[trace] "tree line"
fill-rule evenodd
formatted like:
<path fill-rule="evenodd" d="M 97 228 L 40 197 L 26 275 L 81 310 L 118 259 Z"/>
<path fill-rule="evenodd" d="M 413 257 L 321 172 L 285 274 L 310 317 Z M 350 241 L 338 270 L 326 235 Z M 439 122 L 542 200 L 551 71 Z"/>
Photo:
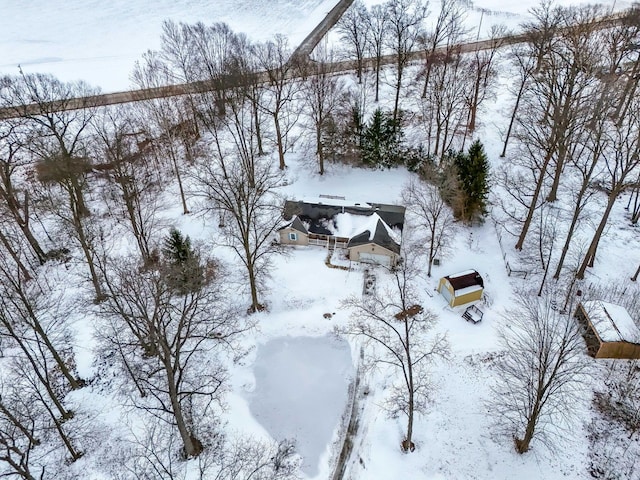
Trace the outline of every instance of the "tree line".
<path fill-rule="evenodd" d="M 57 111 L 51 105 L 98 92 L 83 82 L 62 82 L 50 75 L 22 74 L 0 79 L 0 106 L 15 109 L 15 119 L 0 121 L 0 246 L 0 341 L 6 373 L 0 386 L 0 459 L 7 473 L 28 480 L 58 474 L 52 455 L 75 462 L 96 446 L 89 434 L 90 412 L 73 406 L 88 381 L 122 393 L 134 410 L 145 416 L 148 427 L 119 462 L 130 476 L 179 476 L 182 467 L 170 461 L 177 448 L 183 458 L 199 458 L 202 472 L 216 471 L 219 478 L 289 478 L 297 464 L 291 444 L 260 446 L 248 440 L 228 443 L 220 427 L 223 395 L 228 383 L 224 362 L 243 354 L 240 339 L 252 325 L 251 313 L 266 309 L 265 283 L 280 247 L 272 241 L 281 219 L 282 189 L 287 183 L 287 157 L 296 146 L 308 140 L 320 176 L 331 161 L 381 168 L 404 165 L 420 176 L 402 195 L 420 225 L 430 277 L 432 261 L 446 250 L 446 239 L 459 220 L 472 223 L 487 215 L 490 181 L 487 154 L 474 136 L 482 122 L 483 107 L 495 93 L 502 28 L 490 30 L 496 47 L 463 55 L 456 48 L 469 34 L 465 22 L 466 1 L 442 0 L 432 29 L 424 28 L 429 5 L 421 0 L 392 0 L 368 9 L 357 0 L 336 26 L 343 50 L 316 49 L 309 61 L 294 59 L 284 35 L 259 44 L 221 24 L 164 22 L 160 50 L 145 53 L 130 76 L 139 88 L 200 81 L 219 88 L 121 106 Z M 516 248 L 537 248 L 545 279 L 552 260 L 556 260 L 554 278 L 559 278 L 588 204 L 603 194 L 607 201 L 593 237 L 573 275 L 580 280 L 594 261 L 614 203 L 624 191 L 636 195 L 631 221 L 637 222 L 639 127 L 637 115 L 638 17 L 634 10 L 618 25 L 605 29 L 595 28 L 602 7 L 554 7 L 545 3 L 533 10 L 536 19 L 523 27 L 531 39 L 510 53 L 519 82 L 503 155 L 512 136 L 508 165 L 495 174 L 495 184 L 514 200 L 501 209 L 520 232 Z M 424 366 L 414 357 L 412 332 L 426 333 L 435 316 L 426 310 L 396 323 L 389 317 L 406 310 L 416 301 L 406 268 L 394 272 L 398 288 L 392 303 L 347 302 L 358 314 L 345 332 L 376 339 L 402 374 L 395 405 L 409 417 L 404 449 L 411 450 L 413 410 L 423 408 L 427 377 L 412 375 Z M 167 223 L 168 202 L 217 226 L 216 246 L 230 249 L 240 267 L 235 269 Z M 118 371 L 111 384 L 103 374 L 91 379 L 80 378 L 74 345 L 81 310 L 94 313 L 99 372 Z M 555 253 L 552 205 L 562 194 L 574 198 L 571 220 L 559 258 Z M 554 403 L 546 400 L 527 417 L 504 412 L 509 421 L 527 419 L 515 445 L 520 453 L 528 450 L 544 406 Z M 326 65 L 339 55 L 348 55 L 358 66 L 353 80 L 330 73 Z M 506 384 L 513 392 L 524 375 L 521 364 L 504 364 Z M 446 356 L 446 343 L 438 338 L 416 357 Z M 530 303 L 520 308 L 537 319 L 556 319 Z M 427 52 L 419 68 L 409 63 L 409 54 L 419 47 Z M 524 336 L 504 342 L 515 351 L 526 352 Z M 384 70 L 381 59 L 387 52 L 396 55 L 396 65 Z M 232 302 L 230 288 L 238 288 L 247 300 Z M 377 59 L 370 73 L 363 66 L 366 55 Z M 268 82 L 259 81 L 258 72 L 267 72 Z M 23 108 L 30 103 L 40 106 L 37 112 Z M 564 343 L 574 345 L 573 329 Z"/>

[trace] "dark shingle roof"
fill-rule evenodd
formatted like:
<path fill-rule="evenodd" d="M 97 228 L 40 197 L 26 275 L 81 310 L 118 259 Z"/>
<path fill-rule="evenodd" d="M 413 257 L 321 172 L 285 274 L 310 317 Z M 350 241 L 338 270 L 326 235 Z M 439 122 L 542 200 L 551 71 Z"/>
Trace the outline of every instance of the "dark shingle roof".
<path fill-rule="evenodd" d="M 450 277 L 449 275 L 445 277 L 450 283 L 454 289 L 454 290 L 458 290 L 472 286 L 478 285 L 484 288 L 484 283 L 482 278 L 479 273 L 475 271 L 471 271 L 470 273 L 463 275 Z"/>
<path fill-rule="evenodd" d="M 351 213 L 349 214 L 368 216 L 377 213 L 388 226 L 402 230 L 404 224 L 405 212 L 405 207 L 396 205 L 369 203 L 365 206 L 361 206 L 356 204 L 352 205 L 339 206 L 321 203 L 310 203 L 302 201 L 286 201 L 284 207 L 283 215 L 286 220 L 290 219 L 297 215 L 303 220 L 313 224 L 318 224 L 318 220 L 329 220 L 334 218 L 338 213 Z"/>
<path fill-rule="evenodd" d="M 293 217 L 293 221 L 281 228 L 280 230 L 282 230 L 286 228 L 290 228 L 305 234 L 308 234 L 308 232 L 304 225 L 298 216 Z"/>

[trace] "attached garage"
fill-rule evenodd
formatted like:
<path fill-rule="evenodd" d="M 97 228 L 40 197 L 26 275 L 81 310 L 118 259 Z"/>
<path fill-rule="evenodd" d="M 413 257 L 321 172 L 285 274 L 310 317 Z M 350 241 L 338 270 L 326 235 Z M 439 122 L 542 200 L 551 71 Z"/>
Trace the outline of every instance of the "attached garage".
<path fill-rule="evenodd" d="M 372 214 L 370 222 L 362 228 L 362 230 L 351 238 L 347 245 L 350 260 L 360 262 L 380 265 L 391 267 L 396 266 L 400 258 L 400 246 L 399 239 L 395 238 L 396 234 L 387 226 L 377 214 Z"/>
<path fill-rule="evenodd" d="M 355 260 L 360 262 L 385 266 L 391 266 L 391 256 L 388 254 L 373 253 L 361 251 L 356 252 L 354 251 L 354 257 L 358 256 Z"/>
<path fill-rule="evenodd" d="M 446 299 L 450 306 L 454 307 L 467 304 L 472 302 L 481 300 L 484 288 L 484 283 L 482 278 L 478 272 L 474 270 L 469 270 L 444 277 L 440 279 L 438 287 L 438 292 Z"/>
<path fill-rule="evenodd" d="M 575 313 L 575 319 L 581 327 L 589 355 L 595 358 L 640 359 L 640 331 L 635 323 L 625 308 L 621 306 L 602 301 L 586 301 L 579 304 Z"/>

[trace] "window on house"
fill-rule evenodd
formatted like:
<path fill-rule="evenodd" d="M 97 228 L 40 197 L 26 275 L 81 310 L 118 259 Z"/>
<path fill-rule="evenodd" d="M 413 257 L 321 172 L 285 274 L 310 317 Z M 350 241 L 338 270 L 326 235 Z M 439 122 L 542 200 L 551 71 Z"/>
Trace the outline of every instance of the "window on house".
<path fill-rule="evenodd" d="M 289 233 L 289 240 L 292 241 L 297 241 L 297 234 L 295 233 Z"/>

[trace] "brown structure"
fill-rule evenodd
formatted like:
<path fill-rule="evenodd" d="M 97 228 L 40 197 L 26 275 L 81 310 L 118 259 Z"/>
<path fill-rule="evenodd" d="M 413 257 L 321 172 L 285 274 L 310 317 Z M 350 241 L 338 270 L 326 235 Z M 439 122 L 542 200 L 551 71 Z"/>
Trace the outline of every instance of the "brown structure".
<path fill-rule="evenodd" d="M 595 301 L 586 301 L 579 304 L 575 313 L 575 319 L 581 327 L 586 342 L 589 355 L 595 358 L 640 359 L 640 331 L 624 307 L 597 300 Z"/>

